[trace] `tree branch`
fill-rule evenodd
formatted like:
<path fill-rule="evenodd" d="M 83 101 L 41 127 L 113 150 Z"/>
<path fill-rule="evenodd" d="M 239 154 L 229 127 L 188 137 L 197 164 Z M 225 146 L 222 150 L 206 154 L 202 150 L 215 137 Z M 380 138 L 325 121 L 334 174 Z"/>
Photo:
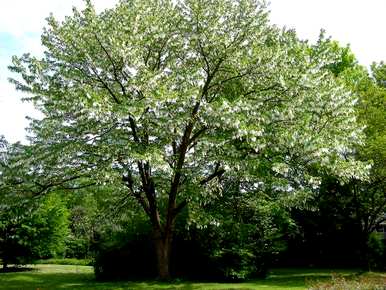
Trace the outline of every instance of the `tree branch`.
<path fill-rule="evenodd" d="M 118 70 L 114 60 L 108 51 L 104 46 L 98 37 L 96 33 L 94 33 L 94 35 L 98 43 L 106 55 L 110 62 L 113 68 L 113 72 L 115 81 L 118 83 L 121 88 L 122 94 L 125 96 L 127 96 L 126 90 L 124 86 L 120 80 L 119 79 L 118 74 Z M 122 72 L 122 68 L 121 71 L 121 75 L 125 78 L 124 74 Z"/>
<path fill-rule="evenodd" d="M 217 163 L 216 167 L 214 172 L 202 180 L 200 181 L 200 185 L 204 185 L 213 179 L 217 177 L 221 177 L 225 172 L 225 170 L 219 168 L 219 163 Z"/>

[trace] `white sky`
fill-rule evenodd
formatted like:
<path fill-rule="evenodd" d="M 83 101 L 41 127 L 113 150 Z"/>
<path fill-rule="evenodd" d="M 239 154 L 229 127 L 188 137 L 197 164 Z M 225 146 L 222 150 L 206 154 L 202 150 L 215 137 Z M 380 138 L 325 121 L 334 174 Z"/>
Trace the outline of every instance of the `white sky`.
<path fill-rule="evenodd" d="M 327 33 L 343 45 L 350 43 L 351 47 L 361 64 L 368 65 L 373 61 L 386 60 L 386 39 L 385 35 L 386 23 L 386 0 L 270 0 L 271 19 L 272 23 L 290 28 L 295 28 L 301 38 L 314 41 L 318 36 L 321 28 L 325 29 Z M 12 142 L 24 140 L 24 128 L 29 124 L 24 116 L 37 116 L 31 104 L 23 104 L 20 100 L 22 94 L 14 89 L 7 80 L 11 75 L 6 68 L 10 64 L 12 55 L 20 55 L 26 51 L 36 55 L 42 52 L 40 45 L 40 35 L 46 18 L 51 11 L 56 17 L 61 18 L 70 14 L 72 6 L 82 7 L 82 0 L 0 0 L 0 133 Z M 116 0 L 93 0 L 98 10 L 113 6 Z"/>

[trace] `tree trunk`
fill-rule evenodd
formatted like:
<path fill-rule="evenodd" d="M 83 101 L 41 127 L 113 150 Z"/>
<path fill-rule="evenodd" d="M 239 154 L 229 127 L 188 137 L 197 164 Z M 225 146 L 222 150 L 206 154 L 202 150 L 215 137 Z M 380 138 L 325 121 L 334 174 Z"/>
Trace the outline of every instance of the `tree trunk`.
<path fill-rule="evenodd" d="M 171 236 L 162 238 L 157 235 L 155 241 L 155 245 L 157 258 L 157 262 L 158 278 L 161 280 L 168 280 L 171 278 L 170 271 L 170 265 L 171 243 Z"/>

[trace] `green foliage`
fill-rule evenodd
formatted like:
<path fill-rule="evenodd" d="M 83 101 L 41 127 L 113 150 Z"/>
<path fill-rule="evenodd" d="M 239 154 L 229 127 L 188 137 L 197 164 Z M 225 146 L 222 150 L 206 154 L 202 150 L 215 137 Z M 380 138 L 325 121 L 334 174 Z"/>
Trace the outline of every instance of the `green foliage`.
<path fill-rule="evenodd" d="M 233 183 L 222 193 L 222 197 L 209 203 L 200 209 L 193 209 L 194 214 L 200 214 L 201 220 L 198 224 L 189 224 L 199 245 L 199 252 L 204 253 L 210 264 L 208 271 L 213 271 L 213 275 L 223 279 L 236 280 L 259 276 L 264 277 L 268 269 L 277 255 L 287 247 L 283 239 L 284 234 L 294 230 L 294 226 L 288 214 L 287 208 L 283 206 L 275 199 L 261 192 L 246 191 L 241 183 Z"/>
<path fill-rule="evenodd" d="M 98 226 L 100 210 L 98 208 L 98 202 L 96 198 L 96 193 L 90 190 L 84 189 L 80 189 L 67 195 L 66 205 L 69 210 L 69 230 L 70 228 L 69 234 L 66 238 L 65 242 L 66 246 L 65 257 L 81 259 L 92 257 L 92 245 Z M 107 192 L 104 197 L 105 199 L 109 198 Z"/>
<path fill-rule="evenodd" d="M 46 196 L 39 198 L 39 200 L 31 201 L 24 199 L 16 199 L 12 202 L 2 203 L 2 210 L 0 213 L 0 255 L 2 262 L 5 266 L 10 263 L 16 264 L 29 262 L 34 259 L 42 257 L 50 257 L 62 254 L 65 247 L 64 240 L 68 233 L 68 211 L 58 195 L 52 193 Z"/>
<path fill-rule="evenodd" d="M 34 248 L 34 252 L 39 257 L 51 257 L 63 254 L 65 246 L 64 239 L 68 234 L 68 229 L 69 223 L 68 218 L 69 214 L 67 209 L 61 198 L 58 194 L 51 193 L 44 197 L 40 203 L 31 225 L 38 228 L 33 238 L 35 243 L 37 244 Z"/>
<path fill-rule="evenodd" d="M 383 61 L 379 63 L 373 63 L 371 67 L 372 75 L 376 81 L 377 85 L 381 87 L 386 88 L 386 66 L 384 62 Z"/>
<path fill-rule="evenodd" d="M 370 75 L 366 73 L 358 74 L 359 68 L 348 73 L 347 75 L 351 76 L 350 81 L 352 86 L 359 96 L 359 100 L 356 107 L 359 123 L 364 126 L 365 144 L 358 146 L 355 155 L 358 160 L 364 161 L 372 164 L 371 170 L 368 179 L 360 181 L 353 179 L 349 182 L 345 189 L 351 193 L 348 200 L 346 198 L 346 206 L 352 207 L 351 215 L 361 227 L 362 236 L 364 236 L 362 243 L 367 243 L 371 236 L 370 234 L 375 231 L 378 225 L 384 218 L 384 214 L 386 210 L 386 135 L 386 90 L 384 85 L 386 76 L 385 73 L 385 66 L 382 62 L 378 64 L 374 63 L 371 67 Z"/>
<path fill-rule="evenodd" d="M 156 278 L 156 259 L 152 242 L 151 227 L 145 215 L 138 210 L 130 216 L 126 215 L 118 215 L 112 218 L 107 215 L 107 219 L 99 228 L 98 235 L 98 239 L 93 242 L 94 260 L 94 269 L 95 275 L 98 280 L 108 280 L 125 279 Z"/>
<path fill-rule="evenodd" d="M 372 69 L 373 79 L 369 79 L 360 89 L 359 92 L 361 95 L 360 101 L 358 105 L 358 113 L 361 123 L 365 125 L 366 145 L 360 148 L 359 153 L 359 158 L 372 160 L 373 164 L 372 173 L 372 183 L 376 183 L 384 181 L 386 176 L 386 170 L 384 165 L 386 161 L 386 113 L 386 88 L 383 83 L 386 82 L 386 75 L 381 73 L 386 70 L 386 66 L 382 63 L 378 64 L 373 64 L 371 68 Z M 386 186 L 383 182 L 381 185 Z"/>
<path fill-rule="evenodd" d="M 368 260 L 369 270 L 383 270 L 386 268 L 386 264 L 385 257 L 386 259 L 385 243 L 383 235 L 375 232 L 374 232 L 369 235 L 369 237 L 367 242 L 368 256 Z"/>
<path fill-rule="evenodd" d="M 358 63 L 355 56 L 351 50 L 349 46 L 341 47 L 338 41 L 334 41 L 330 39 L 324 39 L 324 31 L 322 31 L 319 43 L 324 46 L 328 47 L 328 48 L 336 53 L 336 58 L 333 62 L 326 66 L 336 77 L 343 75 L 341 74 L 346 74 L 348 69 L 351 74 L 353 69 L 357 69 Z"/>
<path fill-rule="evenodd" d="M 368 255 L 368 242 L 370 234 L 375 231 L 379 223 L 383 221 L 386 210 L 386 173 L 385 169 L 386 159 L 386 93 L 384 85 L 385 67 L 383 63 L 372 65 L 370 73 L 358 64 L 348 47 L 344 48 L 339 47 L 338 43 L 330 40 L 326 40 L 319 44 L 337 53 L 337 58 L 328 67 L 334 74 L 336 78 L 344 82 L 358 97 L 355 107 L 358 122 L 364 129 L 364 143 L 356 145 L 355 150 L 346 153 L 348 157 L 368 164 L 371 168 L 366 179 L 359 179 L 354 176 L 347 178 L 342 178 L 330 172 L 324 172 L 319 192 L 311 202 L 313 212 L 307 210 L 297 214 L 296 220 L 306 227 L 303 233 L 306 237 L 300 235 L 298 243 L 306 247 L 308 242 L 311 247 L 308 251 L 314 254 L 321 253 L 320 261 L 327 258 L 329 253 L 334 263 L 338 262 L 338 256 L 346 256 L 350 259 L 339 258 L 342 262 L 349 260 L 355 255 L 361 257 L 352 263 L 359 263 L 366 268 L 371 259 Z M 318 251 L 310 245 L 318 245 Z"/>

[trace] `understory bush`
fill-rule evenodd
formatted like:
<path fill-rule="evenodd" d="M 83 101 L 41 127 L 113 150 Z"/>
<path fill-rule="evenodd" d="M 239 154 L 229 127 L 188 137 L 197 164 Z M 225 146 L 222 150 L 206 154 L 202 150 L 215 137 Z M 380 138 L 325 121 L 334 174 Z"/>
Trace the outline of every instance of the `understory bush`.
<path fill-rule="evenodd" d="M 226 280 L 234 281 L 266 276 L 269 267 L 275 258 L 285 247 L 282 237 L 284 232 L 292 225 L 285 210 L 264 196 L 257 197 L 252 193 L 242 193 L 238 195 L 224 195 L 221 202 L 208 204 L 201 208 L 201 213 L 196 209 L 191 209 L 196 213 L 200 213 L 200 218 L 190 216 L 190 207 L 186 208 L 177 222 L 175 236 L 172 247 L 170 271 L 173 277 L 207 280 Z M 100 233 L 100 238 L 93 247 L 96 251 L 94 268 L 97 279 L 116 279 L 157 278 L 157 264 L 150 226 L 145 215 L 138 212 L 127 219 L 116 221 Z"/>
<path fill-rule="evenodd" d="M 94 262 L 94 270 L 97 280 L 133 279 L 156 278 L 156 260 L 151 238 L 151 229 L 144 214 L 134 208 L 127 211 L 129 215 L 118 216 L 106 221 L 100 228 L 92 247 L 95 253 Z"/>
<path fill-rule="evenodd" d="M 368 252 L 368 262 L 369 270 L 385 270 L 386 266 L 386 261 L 385 242 L 383 238 L 379 235 L 379 233 L 374 232 L 370 234 L 367 244 Z"/>
<path fill-rule="evenodd" d="M 199 246 L 199 250 L 213 269 L 211 275 L 216 278 L 235 281 L 258 277 L 265 277 L 275 258 L 287 247 L 283 238 L 284 233 L 293 231 L 294 225 L 289 217 L 288 212 L 280 203 L 272 201 L 268 194 L 251 190 L 244 184 L 237 182 L 231 181 L 227 184 L 228 190 L 223 192 L 220 200 L 215 200 L 200 208 L 196 208 L 191 212 L 198 213 L 201 217 L 193 217 L 192 220 L 198 222 L 190 224 L 188 236 L 192 236 Z"/>
<path fill-rule="evenodd" d="M 135 279 L 156 278 L 156 261 L 150 238 L 144 237 L 129 241 L 125 246 L 119 247 L 102 247 L 98 249 L 94 264 L 94 270 L 97 280 Z"/>

